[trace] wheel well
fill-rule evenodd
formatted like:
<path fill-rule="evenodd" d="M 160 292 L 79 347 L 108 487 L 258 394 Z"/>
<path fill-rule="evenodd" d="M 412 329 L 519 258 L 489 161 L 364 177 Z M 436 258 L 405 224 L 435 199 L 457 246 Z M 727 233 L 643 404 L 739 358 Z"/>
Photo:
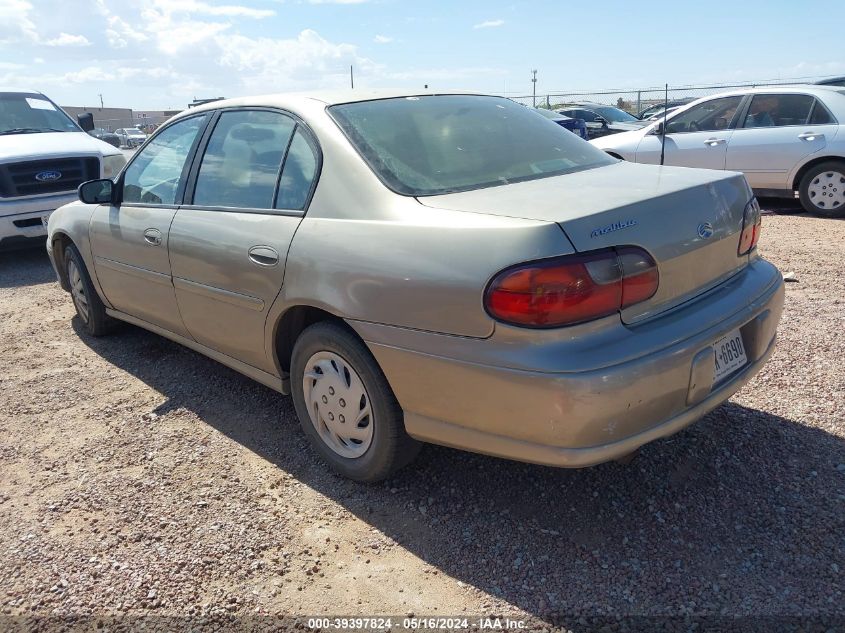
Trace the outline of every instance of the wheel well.
<path fill-rule="evenodd" d="M 815 158 L 800 168 L 795 177 L 792 186 L 793 191 L 798 190 L 802 179 L 807 172 L 818 164 L 826 162 L 836 162 L 845 163 L 845 158 L 837 156 L 827 156 L 825 157 Z"/>
<path fill-rule="evenodd" d="M 316 323 L 324 321 L 332 321 L 340 324 L 348 328 L 347 324 L 340 318 L 322 309 L 311 306 L 300 305 L 288 309 L 282 316 L 277 326 L 275 336 L 275 349 L 279 365 L 282 371 L 289 373 L 290 369 L 293 348 L 298 337 L 306 328 Z"/>
<path fill-rule="evenodd" d="M 71 239 L 66 235 L 62 233 L 57 233 L 53 239 L 53 257 L 61 286 L 64 290 L 69 291 L 70 286 L 65 267 L 65 261 L 64 254 L 67 247 L 73 243 Z"/>

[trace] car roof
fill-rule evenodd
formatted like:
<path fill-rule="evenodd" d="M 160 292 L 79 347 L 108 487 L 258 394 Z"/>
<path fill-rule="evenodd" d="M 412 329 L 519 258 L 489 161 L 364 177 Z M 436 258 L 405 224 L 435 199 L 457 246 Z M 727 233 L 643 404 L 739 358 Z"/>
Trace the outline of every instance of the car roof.
<path fill-rule="evenodd" d="M 41 91 L 27 88 L 15 87 L 8 87 L 0 86 L 0 93 L 16 93 L 35 94 L 39 95 L 44 96 Z"/>
<path fill-rule="evenodd" d="M 197 112 L 235 106 L 257 106 L 280 107 L 284 108 L 304 104 L 308 102 L 321 102 L 328 106 L 349 103 L 395 98 L 419 96 L 454 95 L 466 95 L 489 96 L 479 92 L 454 90 L 446 91 L 394 90 L 359 90 L 348 89 L 342 90 L 303 92 L 293 93 L 276 93 L 212 101 L 196 107 L 190 108 L 190 112 Z"/>

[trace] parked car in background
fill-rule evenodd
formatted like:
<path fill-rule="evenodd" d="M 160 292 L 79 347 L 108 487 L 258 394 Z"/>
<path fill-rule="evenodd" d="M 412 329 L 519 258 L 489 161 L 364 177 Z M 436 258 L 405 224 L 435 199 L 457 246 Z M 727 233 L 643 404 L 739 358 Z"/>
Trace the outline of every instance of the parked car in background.
<path fill-rule="evenodd" d="M 591 139 L 627 131 L 638 129 L 647 124 L 630 114 L 616 107 L 591 103 L 577 103 L 564 106 L 555 110 L 559 113 L 574 118 L 584 120 Z"/>
<path fill-rule="evenodd" d="M 654 104 L 642 110 L 637 114 L 637 118 L 643 120 L 651 119 L 656 115 L 663 112 L 664 109 L 669 108 L 677 108 L 686 105 L 696 99 L 693 98 L 684 98 L 680 99 L 674 99 Z"/>
<path fill-rule="evenodd" d="M 543 116 L 551 120 L 586 140 L 589 139 L 587 128 L 583 119 L 575 119 L 545 108 L 536 108 L 536 111 Z"/>
<path fill-rule="evenodd" d="M 825 85 L 830 86 L 845 87 L 845 76 L 839 77 L 830 78 L 822 80 L 815 82 L 815 85 Z"/>
<path fill-rule="evenodd" d="M 46 96 L 34 90 L 0 89 L 0 248 L 44 243 L 40 238 L 45 235 L 48 218 L 57 207 L 77 199 L 77 187 L 83 182 L 94 178 L 115 176 L 125 162 L 123 154 L 110 145 L 90 136 L 60 108 Z M 79 116 L 89 129 L 93 129 L 93 118 L 88 114 Z"/>
<path fill-rule="evenodd" d="M 215 102 L 193 108 L 169 120 L 133 157 L 117 179 L 89 181 L 80 188 L 80 201 L 61 208 L 51 220 L 48 250 L 62 287 L 71 293 L 83 334 L 104 335 L 113 317 L 133 323 L 193 348 L 293 398 L 304 433 L 330 468 L 361 482 L 383 479 L 413 459 L 422 440 L 529 462 L 572 467 L 586 466 L 629 454 L 644 443 L 676 432 L 728 399 L 760 369 L 772 353 L 784 296 L 781 273 L 757 254 L 760 209 L 741 174 L 645 166 L 618 161 L 510 99 L 477 95 L 355 91 L 302 95 L 276 95 Z"/>
<path fill-rule="evenodd" d="M 121 143 L 121 139 L 118 135 L 103 128 L 96 128 L 88 132 L 90 135 L 115 147 L 120 147 Z"/>
<path fill-rule="evenodd" d="M 665 131 L 665 164 L 737 171 L 743 172 L 758 196 L 797 197 L 806 211 L 828 216 L 845 218 L 845 89 L 808 85 L 766 87 L 736 90 L 700 99 L 678 110 L 667 119 Z M 633 162 L 659 164 L 664 131 L 662 119 L 641 130 L 590 141 L 611 155 Z"/>
<path fill-rule="evenodd" d="M 147 136 L 144 132 L 137 128 L 133 127 L 121 128 L 115 130 L 115 134 L 120 138 L 121 147 L 132 148 L 140 146 L 146 140 Z"/>

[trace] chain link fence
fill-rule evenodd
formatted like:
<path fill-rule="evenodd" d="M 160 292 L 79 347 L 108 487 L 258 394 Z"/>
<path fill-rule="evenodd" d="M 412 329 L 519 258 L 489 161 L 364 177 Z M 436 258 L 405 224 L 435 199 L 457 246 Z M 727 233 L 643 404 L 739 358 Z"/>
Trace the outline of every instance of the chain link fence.
<path fill-rule="evenodd" d="M 752 82 L 743 82 L 701 85 L 668 86 L 668 96 L 666 87 L 653 87 L 634 89 L 607 89 L 592 91 L 564 92 L 552 92 L 536 95 L 502 95 L 525 105 L 534 105 L 553 109 L 570 104 L 587 102 L 617 107 L 636 116 L 648 108 L 662 106 L 667 99 L 677 105 L 710 95 L 734 89 L 767 86 L 788 85 L 811 83 L 822 77 L 802 77 L 800 78 L 764 80 Z"/>

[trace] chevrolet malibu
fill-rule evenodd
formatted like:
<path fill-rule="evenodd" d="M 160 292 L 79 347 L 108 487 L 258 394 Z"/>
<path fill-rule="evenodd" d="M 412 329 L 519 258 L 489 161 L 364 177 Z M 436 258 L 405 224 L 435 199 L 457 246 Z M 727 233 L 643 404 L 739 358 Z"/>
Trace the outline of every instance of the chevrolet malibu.
<path fill-rule="evenodd" d="M 304 433 L 331 469 L 358 481 L 379 481 L 411 461 L 424 441 L 517 460 L 566 467 L 586 466 L 626 456 L 647 442 L 677 432 L 729 398 L 758 371 L 772 353 L 784 295 L 779 271 L 757 254 L 761 213 L 748 185 L 741 174 L 632 164 L 615 159 L 552 122 L 507 99 L 479 95 L 354 92 L 269 96 L 214 102 L 179 114 L 159 129 L 115 179 L 90 180 L 79 188 L 80 201 L 63 207 L 50 218 L 47 248 L 62 287 L 70 293 L 79 321 L 90 336 L 106 334 L 115 320 L 126 321 L 183 344 L 293 398 Z"/>

